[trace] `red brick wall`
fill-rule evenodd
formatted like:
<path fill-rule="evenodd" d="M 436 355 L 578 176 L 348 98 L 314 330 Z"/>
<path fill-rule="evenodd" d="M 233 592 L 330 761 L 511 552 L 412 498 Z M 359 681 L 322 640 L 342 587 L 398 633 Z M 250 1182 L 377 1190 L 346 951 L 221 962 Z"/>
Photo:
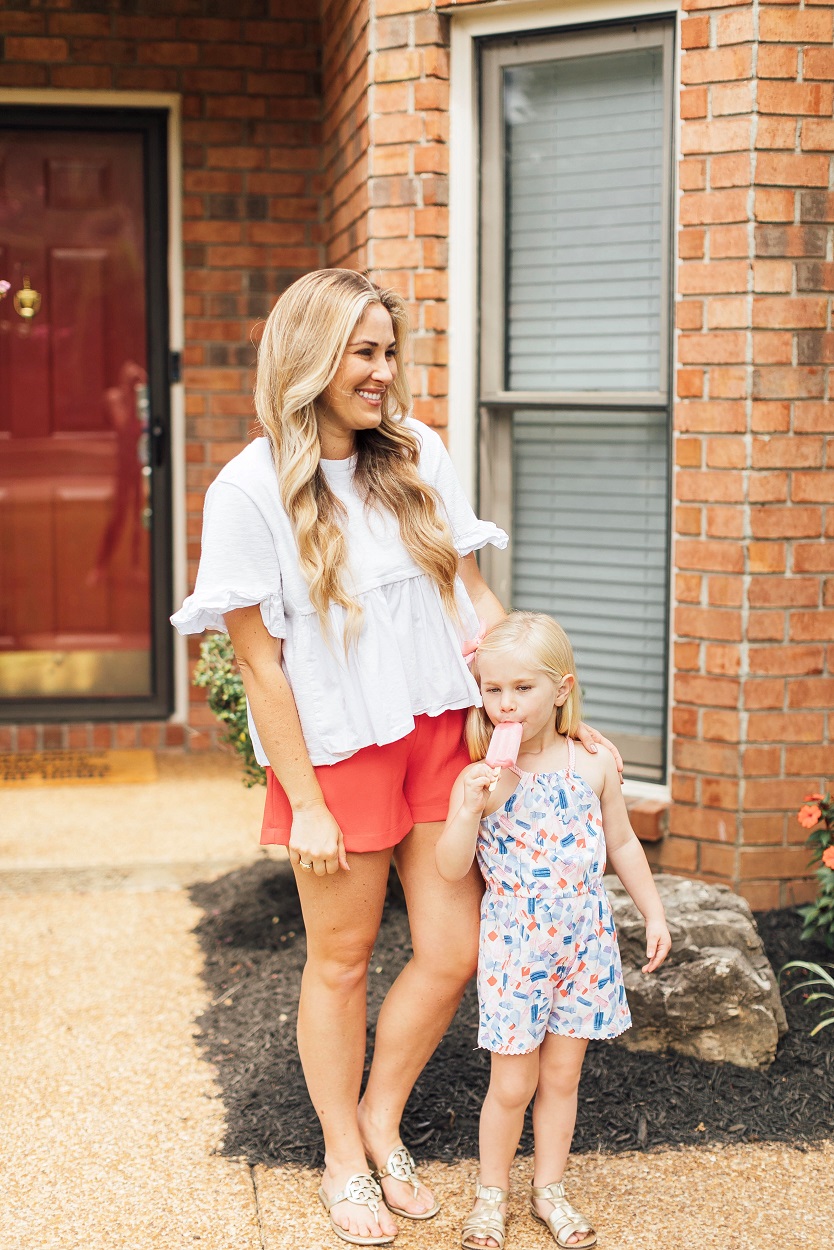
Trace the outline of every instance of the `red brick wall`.
<path fill-rule="evenodd" d="M 432 11 L 433 5 L 416 0 L 376 0 L 371 36 L 370 89 L 371 135 L 369 194 L 368 264 L 376 279 L 399 290 L 409 302 L 412 330 L 411 359 L 408 366 L 416 417 L 439 428 L 447 426 L 447 329 L 449 56 L 448 51 L 448 20 Z"/>
<path fill-rule="evenodd" d="M 834 475 L 830 472 L 834 425 L 831 397 L 831 248 L 834 69 L 831 8 L 817 5 L 719 7 L 701 0 L 686 0 L 682 24 L 680 213 L 677 339 L 674 746 L 670 830 L 660 861 L 670 869 L 734 883 L 756 907 L 808 897 L 806 835 L 794 818 L 804 794 L 822 787 L 834 771 L 829 719 L 834 693 L 831 640 L 834 636 L 834 555 L 824 538 L 834 535 Z"/>
<path fill-rule="evenodd" d="M 323 174 L 326 263 L 333 266 L 365 270 L 367 266 L 369 126 L 368 117 L 368 0 L 323 0 Z"/>
<path fill-rule="evenodd" d="M 412 327 L 411 352 L 406 364 L 414 396 L 414 414 L 431 425 L 446 427 L 447 365 L 446 361 L 448 220 L 448 22 L 418 0 L 377 0 L 370 18 L 367 0 L 324 0 L 324 105 L 325 217 L 327 233 L 327 263 L 368 270 L 380 284 L 393 286 L 407 299 Z"/>
<path fill-rule="evenodd" d="M 0 11 L 3 51 L 0 86 L 179 92 L 182 96 L 186 346 L 184 371 L 187 419 L 187 514 L 190 580 L 197 564 L 203 493 L 220 466 L 240 449 L 253 425 L 253 324 L 266 315 L 277 293 L 294 278 L 324 261 L 320 164 L 321 160 L 320 27 L 313 7 L 290 0 L 229 0 L 228 4 L 137 1 L 128 15 L 81 1 L 47 0 L 35 10 L 29 2 Z M 195 690 L 188 728 L 153 723 L 0 726 L 0 749 L 24 750 L 50 747 L 212 745 L 216 723 Z"/>

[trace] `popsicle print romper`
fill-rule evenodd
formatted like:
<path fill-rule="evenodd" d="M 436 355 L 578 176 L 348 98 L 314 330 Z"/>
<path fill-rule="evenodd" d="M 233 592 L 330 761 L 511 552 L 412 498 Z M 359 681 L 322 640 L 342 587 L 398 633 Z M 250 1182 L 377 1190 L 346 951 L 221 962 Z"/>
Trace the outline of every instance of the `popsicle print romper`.
<path fill-rule="evenodd" d="M 568 738 L 569 768 L 551 773 L 519 774 L 519 785 L 501 809 L 481 820 L 476 855 L 487 887 L 482 901 L 478 977 L 480 1012 L 479 1047 L 503 1054 L 522 1054 L 534 1051 L 548 1032 L 585 1039 L 610 1039 L 631 1025 L 613 916 L 602 882 L 606 856 L 599 798 L 575 770 L 575 743 Z"/>

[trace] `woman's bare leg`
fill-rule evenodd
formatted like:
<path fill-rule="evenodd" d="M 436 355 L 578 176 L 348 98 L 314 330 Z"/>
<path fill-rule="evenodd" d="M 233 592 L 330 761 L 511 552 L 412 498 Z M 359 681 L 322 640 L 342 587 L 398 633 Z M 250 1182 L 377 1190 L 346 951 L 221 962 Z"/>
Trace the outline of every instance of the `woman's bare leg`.
<path fill-rule="evenodd" d="M 325 1192 L 334 1196 L 352 1174 L 369 1170 L 356 1116 L 366 1047 L 367 969 L 380 924 L 388 876 L 391 851 L 348 855 L 351 871 L 323 877 L 295 869 L 307 938 L 307 961 L 303 974 L 298 1019 L 298 1048 L 311 1099 L 321 1124 L 325 1146 L 325 1169 L 322 1181 Z M 355 1235 L 374 1236 L 396 1232 L 396 1224 L 383 1204 L 377 1223 L 368 1207 L 343 1201 L 331 1210 L 335 1221 Z"/>
<path fill-rule="evenodd" d="M 414 955 L 389 990 L 379 1015 L 372 1067 L 359 1111 L 363 1141 L 370 1157 L 380 1168 L 400 1139 L 400 1122 L 406 1102 L 416 1080 L 447 1029 L 477 963 L 479 908 L 484 886 L 476 867 L 464 880 L 452 884 L 443 880 L 435 867 L 434 849 L 443 825 L 437 822 L 418 824 L 394 852 L 406 899 Z M 386 1178 L 382 1184 L 387 1197 L 395 1206 L 416 1212 L 429 1210 L 435 1200 L 424 1187 L 416 1197 L 409 1184 Z"/>
<path fill-rule="evenodd" d="M 586 1040 L 547 1033 L 540 1051 L 539 1083 L 533 1113 L 535 1152 L 533 1185 L 542 1187 L 561 1181 L 569 1154 L 576 1121 L 578 1087 L 587 1045 Z M 535 1199 L 535 1205 L 541 1215 L 546 1216 L 554 1207 L 545 1199 Z M 575 1233 L 568 1240 L 568 1244 L 585 1240 L 587 1233 Z"/>

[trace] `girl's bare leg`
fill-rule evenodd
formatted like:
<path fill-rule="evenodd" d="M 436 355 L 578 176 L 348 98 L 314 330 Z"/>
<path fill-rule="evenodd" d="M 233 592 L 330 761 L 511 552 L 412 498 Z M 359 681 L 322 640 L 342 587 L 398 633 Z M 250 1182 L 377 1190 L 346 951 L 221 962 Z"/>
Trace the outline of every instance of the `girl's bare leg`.
<path fill-rule="evenodd" d="M 298 1048 L 311 1099 L 321 1124 L 325 1146 L 325 1169 L 321 1185 L 330 1196 L 337 1194 L 351 1174 L 369 1170 L 357 1120 L 357 1106 L 364 1063 L 366 1039 L 366 985 L 368 964 L 379 928 L 388 877 L 390 851 L 348 855 L 351 871 L 323 877 L 295 869 L 307 938 L 307 961 L 303 974 L 298 1019 Z M 344 1201 L 331 1209 L 334 1220 L 353 1235 L 376 1236 L 395 1233 L 397 1227 L 383 1203 L 377 1221 L 368 1207 Z"/>
<path fill-rule="evenodd" d="M 562 1180 L 571 1145 L 576 1120 L 578 1087 L 587 1044 L 586 1040 L 555 1035 L 548 1033 L 540 1050 L 539 1082 L 533 1114 L 535 1153 L 533 1185 L 543 1187 Z M 536 1209 L 545 1217 L 552 1208 L 552 1204 L 546 1200 L 535 1199 Z M 576 1233 L 569 1238 L 568 1244 L 583 1241 L 588 1234 Z"/>
<path fill-rule="evenodd" d="M 490 1084 L 481 1112 L 479 1134 L 480 1169 L 479 1178 L 482 1185 L 509 1189 L 510 1169 L 519 1144 L 526 1109 L 535 1091 L 539 1077 L 539 1049 L 524 1055 L 492 1054 Z M 491 1237 L 473 1238 L 473 1242 L 488 1247 L 495 1247 L 498 1243 Z M 482 1200 L 476 1199 L 474 1211 L 480 1210 Z M 506 1212 L 506 1204 L 501 1204 L 501 1210 Z"/>
<path fill-rule="evenodd" d="M 463 880 L 452 884 L 441 879 L 435 864 L 434 849 L 443 826 L 441 822 L 418 824 L 394 852 L 407 903 L 414 955 L 390 988 L 379 1015 L 372 1068 L 358 1114 L 365 1149 L 376 1165 L 382 1168 L 391 1150 L 400 1143 L 400 1122 L 406 1102 L 416 1080 L 447 1029 L 477 963 L 479 908 L 484 885 L 476 868 Z M 408 1184 L 385 1177 L 382 1185 L 388 1200 L 401 1209 L 418 1212 L 429 1210 L 435 1199 L 423 1186 L 416 1197 Z"/>

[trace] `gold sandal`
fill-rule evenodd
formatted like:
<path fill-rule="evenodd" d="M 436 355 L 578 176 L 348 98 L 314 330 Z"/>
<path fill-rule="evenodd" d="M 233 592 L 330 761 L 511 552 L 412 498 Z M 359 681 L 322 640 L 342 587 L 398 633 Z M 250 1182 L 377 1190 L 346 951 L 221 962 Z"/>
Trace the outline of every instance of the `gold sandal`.
<path fill-rule="evenodd" d="M 362 1246 L 378 1246 L 392 1244 L 395 1235 L 385 1235 L 374 1237 L 352 1234 L 334 1221 L 330 1208 L 343 1201 L 367 1206 L 378 1221 L 380 1205 L 383 1198 L 382 1191 L 372 1175 L 365 1173 L 357 1173 L 348 1178 L 341 1192 L 330 1199 L 321 1186 L 318 1191 L 318 1196 L 329 1216 L 332 1229 L 336 1235 L 346 1242 Z"/>
<path fill-rule="evenodd" d="M 543 1187 L 532 1186 L 531 1213 L 536 1220 L 548 1228 L 561 1250 L 588 1250 L 597 1244 L 596 1232 L 587 1219 L 567 1201 L 563 1183 L 559 1182 Z M 553 1209 L 546 1217 L 539 1214 L 535 1207 L 534 1199 L 546 1200 L 553 1204 Z M 567 1238 L 576 1233 L 586 1234 L 582 1241 L 568 1242 Z"/>
<path fill-rule="evenodd" d="M 500 1210 L 500 1203 L 508 1201 L 509 1191 L 496 1186 L 482 1186 L 479 1182 L 476 1186 L 476 1197 L 489 1205 L 477 1212 L 473 1210 L 463 1228 L 461 1244 L 464 1250 L 491 1250 L 474 1242 L 470 1238 L 477 1237 L 483 1241 L 491 1237 L 497 1244 L 499 1250 L 504 1246 L 506 1217 Z"/>
<path fill-rule="evenodd" d="M 391 1151 L 383 1168 L 374 1170 L 372 1174 L 375 1181 L 380 1182 L 387 1176 L 411 1185 L 413 1189 L 413 1195 L 416 1199 L 419 1192 L 419 1182 L 417 1177 L 415 1161 L 408 1150 L 403 1144 Z M 423 1212 L 414 1212 L 394 1205 L 386 1198 L 386 1204 L 392 1213 L 408 1219 L 423 1220 L 434 1217 L 440 1210 L 440 1205 L 437 1201 L 432 1208 Z"/>

